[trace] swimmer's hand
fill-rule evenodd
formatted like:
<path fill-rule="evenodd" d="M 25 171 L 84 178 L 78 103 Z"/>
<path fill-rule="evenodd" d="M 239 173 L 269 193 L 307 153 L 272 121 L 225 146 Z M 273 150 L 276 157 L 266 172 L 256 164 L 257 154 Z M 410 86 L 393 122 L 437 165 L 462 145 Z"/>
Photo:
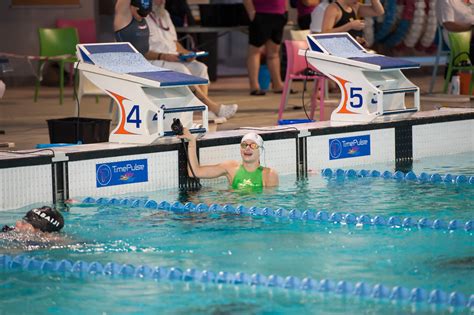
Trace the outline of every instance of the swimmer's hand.
<path fill-rule="evenodd" d="M 177 138 L 187 140 L 185 141 L 191 142 L 195 142 L 196 140 L 196 136 L 190 133 L 190 132 L 188 128 L 183 128 L 183 134 L 181 135 L 177 135 Z"/>

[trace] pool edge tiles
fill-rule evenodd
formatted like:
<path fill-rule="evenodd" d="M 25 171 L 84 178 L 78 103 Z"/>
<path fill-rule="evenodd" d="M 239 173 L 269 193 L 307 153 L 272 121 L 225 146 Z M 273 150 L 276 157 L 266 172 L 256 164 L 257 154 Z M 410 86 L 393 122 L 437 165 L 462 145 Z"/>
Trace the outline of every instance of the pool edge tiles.
<path fill-rule="evenodd" d="M 161 189 L 176 187 L 178 186 L 178 151 L 168 151 L 155 153 L 141 154 L 129 156 L 112 157 L 97 159 L 68 162 L 69 190 L 70 196 L 96 196 L 107 195 L 105 196 L 144 191 L 151 191 Z"/>
<path fill-rule="evenodd" d="M 398 158 L 407 161 L 408 169 L 413 158 L 460 152 L 474 151 L 474 142 L 471 135 L 474 128 L 474 110 L 445 110 L 419 112 L 408 118 L 393 117 L 386 121 L 377 121 L 372 123 L 342 124 L 327 121 L 289 126 L 277 126 L 265 128 L 249 128 L 211 133 L 206 135 L 197 142 L 202 163 L 217 162 L 228 158 L 239 159 L 238 144 L 243 134 L 253 131 L 261 134 L 265 141 L 266 151 L 266 164 L 275 168 L 281 175 L 296 172 L 298 176 L 307 174 L 306 164 L 310 171 L 325 168 L 347 167 L 369 163 L 388 162 L 398 166 Z M 59 188 L 65 190 L 64 197 L 105 196 L 141 191 L 149 191 L 167 188 L 186 188 L 181 185 L 187 182 L 186 160 L 181 144 L 174 138 L 161 138 L 157 143 L 146 145 L 107 143 L 89 144 L 78 146 L 55 148 L 47 156 L 39 154 L 26 157 L 0 151 L 0 171 L 10 170 L 9 176 L 23 182 L 14 189 L 23 189 L 22 194 L 34 197 L 37 192 L 30 183 L 40 183 L 48 188 L 41 188 L 42 194 L 37 201 L 32 198 L 22 198 L 19 206 L 25 206 L 33 202 L 48 201 L 58 201 L 55 185 L 63 179 L 51 176 L 40 178 L 36 172 L 23 173 L 22 168 L 38 165 L 50 171 L 53 165 L 59 166 L 60 171 L 68 172 L 67 185 Z M 98 180 L 97 174 L 102 163 L 123 172 L 118 178 L 109 177 L 106 165 L 101 170 L 102 178 Z M 11 194 L 6 181 L 1 188 L 0 195 Z M 0 209 L 13 208 L 12 202 L 0 202 Z M 119 164 L 130 160 L 131 168 L 127 170 L 125 165 Z M 141 163 L 143 159 L 147 160 L 146 165 Z M 50 191 L 52 196 L 45 198 Z"/>
<path fill-rule="evenodd" d="M 52 185 L 52 169 L 50 164 L 45 164 L 43 165 L 39 165 L 0 169 L 0 210 L 5 209 L 21 207 L 33 203 L 42 202 L 51 203 L 53 198 Z"/>
<path fill-rule="evenodd" d="M 474 151 L 474 124 L 472 120 L 466 120 L 462 121 L 456 121 L 436 123 L 427 125 L 417 125 L 413 126 L 413 158 L 415 159 L 427 157 L 435 155 L 454 154 Z M 458 136 L 455 137 L 451 136 L 454 134 Z"/>

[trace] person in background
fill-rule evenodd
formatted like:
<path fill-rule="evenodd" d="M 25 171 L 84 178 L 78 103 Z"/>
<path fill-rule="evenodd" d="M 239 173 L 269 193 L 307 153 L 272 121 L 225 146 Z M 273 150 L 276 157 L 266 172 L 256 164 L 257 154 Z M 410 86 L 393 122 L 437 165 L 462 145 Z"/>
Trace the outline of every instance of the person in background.
<path fill-rule="evenodd" d="M 326 9 L 332 1 L 333 0 L 322 0 L 315 8 L 311 13 L 311 17 L 310 32 L 313 33 L 321 33 L 322 31 L 322 25 Z"/>
<path fill-rule="evenodd" d="M 186 0 L 171 0 L 166 2 L 165 7 L 170 16 L 173 23 L 176 27 L 181 27 L 186 26 L 195 25 L 196 23 L 188 4 Z"/>
<path fill-rule="evenodd" d="M 1 80 L 0 81 L 0 99 L 3 98 L 4 93 L 6 89 L 6 87 L 5 83 Z"/>
<path fill-rule="evenodd" d="M 115 7 L 114 26 L 115 36 L 118 41 L 130 42 L 145 58 L 151 61 L 172 61 L 179 60 L 179 56 L 158 52 L 150 50 L 149 42 L 150 34 L 150 29 L 146 21 L 146 17 L 152 12 L 152 0 L 117 0 Z M 235 114 L 237 107 L 236 105 L 219 105 L 213 101 L 197 87 L 194 86 L 190 88 L 197 98 L 203 102 L 216 117 L 221 114 L 229 117 Z M 227 117 L 223 116 L 221 122 L 225 121 Z"/>
<path fill-rule="evenodd" d="M 447 32 L 455 32 L 474 31 L 474 0 L 437 0 L 437 14 L 438 22 L 444 27 L 444 31 L 443 35 L 446 43 L 449 43 Z M 474 38 L 471 32 L 470 55 L 471 64 L 474 62 Z"/>
<path fill-rule="evenodd" d="M 357 18 L 360 17 L 374 17 L 384 14 L 384 9 L 379 0 L 372 0 L 370 5 L 366 4 L 362 4 L 357 0 L 336 0 L 335 2 L 329 5 L 325 11 L 322 28 L 322 33 L 328 33 L 347 32 L 359 42 L 360 44 L 365 45 L 366 43 L 363 37 L 363 29 L 365 25 L 363 21 Z"/>
<path fill-rule="evenodd" d="M 319 4 L 321 0 L 298 0 L 297 3 L 296 7 L 297 11 L 297 21 L 298 25 L 301 30 L 306 30 L 310 28 L 310 26 L 312 19 L 312 13 Z"/>
<path fill-rule="evenodd" d="M 194 176 L 207 179 L 225 176 L 233 189 L 256 188 L 269 187 L 278 186 L 279 182 L 278 175 L 274 169 L 262 166 L 265 160 L 264 155 L 264 143 L 262 138 L 258 135 L 254 133 L 249 133 L 242 137 L 240 148 L 240 154 L 243 161 L 230 160 L 224 161 L 216 165 L 209 165 L 201 166 L 198 161 L 196 150 L 196 136 L 192 135 L 188 129 L 184 128 L 183 134 L 177 137 L 188 141 L 188 160 L 190 165 L 189 176 Z"/>
<path fill-rule="evenodd" d="M 269 69 L 272 83 L 272 88 L 275 93 L 282 93 L 283 87 L 280 71 L 280 61 L 279 52 L 283 34 L 283 30 L 288 18 L 287 9 L 287 0 L 244 0 L 243 3 L 251 22 L 249 26 L 249 45 L 247 63 L 250 87 L 250 95 L 259 96 L 265 95 L 265 92 L 260 89 L 258 78 L 258 74 L 260 66 L 260 56 L 263 48 L 265 48 L 266 56 L 266 62 Z"/>
<path fill-rule="evenodd" d="M 159 52 L 157 60 L 153 60 L 151 64 L 164 68 L 173 70 L 179 72 L 201 77 L 209 81 L 209 78 L 206 65 L 192 58 L 181 60 L 179 56 L 191 53 L 191 51 L 187 50 L 178 42 L 177 33 L 169 14 L 165 8 L 165 0 L 154 0 L 152 12 L 145 18 L 150 30 L 149 45 L 149 50 L 155 52 Z M 239 106 L 236 103 L 231 105 L 222 105 L 218 106 L 219 110 L 214 115 L 213 111 L 209 112 L 209 119 L 214 120 L 221 118 L 227 119 L 234 116 Z M 193 87 L 201 94 L 207 97 L 208 93 L 208 85 L 202 85 Z"/>

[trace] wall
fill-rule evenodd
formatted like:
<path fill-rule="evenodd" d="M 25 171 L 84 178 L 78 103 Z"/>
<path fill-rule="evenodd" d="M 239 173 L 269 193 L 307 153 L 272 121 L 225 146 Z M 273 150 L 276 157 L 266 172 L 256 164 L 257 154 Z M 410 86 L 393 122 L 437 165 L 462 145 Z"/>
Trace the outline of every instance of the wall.
<path fill-rule="evenodd" d="M 5 52 L 26 55 L 38 55 L 39 51 L 39 47 L 37 29 L 40 27 L 55 27 L 55 22 L 57 17 L 68 19 L 80 19 L 95 18 L 97 1 L 91 1 L 81 0 L 80 6 L 60 6 L 56 7 L 48 6 L 41 7 L 37 6 L 29 7 L 11 7 L 11 1 L 4 0 L 0 2 L 0 35 L 1 41 L 0 48 L 0 52 Z M 26 59 L 18 59 L 10 59 L 10 63 L 14 71 L 1 75 L 6 84 L 15 85 L 31 84 L 35 81 L 32 70 Z"/>

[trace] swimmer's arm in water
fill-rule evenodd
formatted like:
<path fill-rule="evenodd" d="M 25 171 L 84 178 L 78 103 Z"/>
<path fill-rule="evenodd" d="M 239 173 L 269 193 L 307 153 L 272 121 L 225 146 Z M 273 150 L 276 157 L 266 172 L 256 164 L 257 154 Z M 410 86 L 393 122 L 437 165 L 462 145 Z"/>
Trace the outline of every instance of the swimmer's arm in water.
<path fill-rule="evenodd" d="M 216 178 L 221 176 L 225 176 L 229 178 L 231 170 L 239 162 L 235 161 L 225 161 L 221 163 L 215 165 L 211 165 L 201 166 L 197 158 L 196 147 L 196 137 L 190 133 L 188 129 L 184 127 L 183 131 L 183 135 L 179 135 L 178 138 L 188 140 L 188 159 L 194 173 L 198 178 Z M 191 171 L 188 166 L 188 173 L 190 177 L 194 177 Z"/>

